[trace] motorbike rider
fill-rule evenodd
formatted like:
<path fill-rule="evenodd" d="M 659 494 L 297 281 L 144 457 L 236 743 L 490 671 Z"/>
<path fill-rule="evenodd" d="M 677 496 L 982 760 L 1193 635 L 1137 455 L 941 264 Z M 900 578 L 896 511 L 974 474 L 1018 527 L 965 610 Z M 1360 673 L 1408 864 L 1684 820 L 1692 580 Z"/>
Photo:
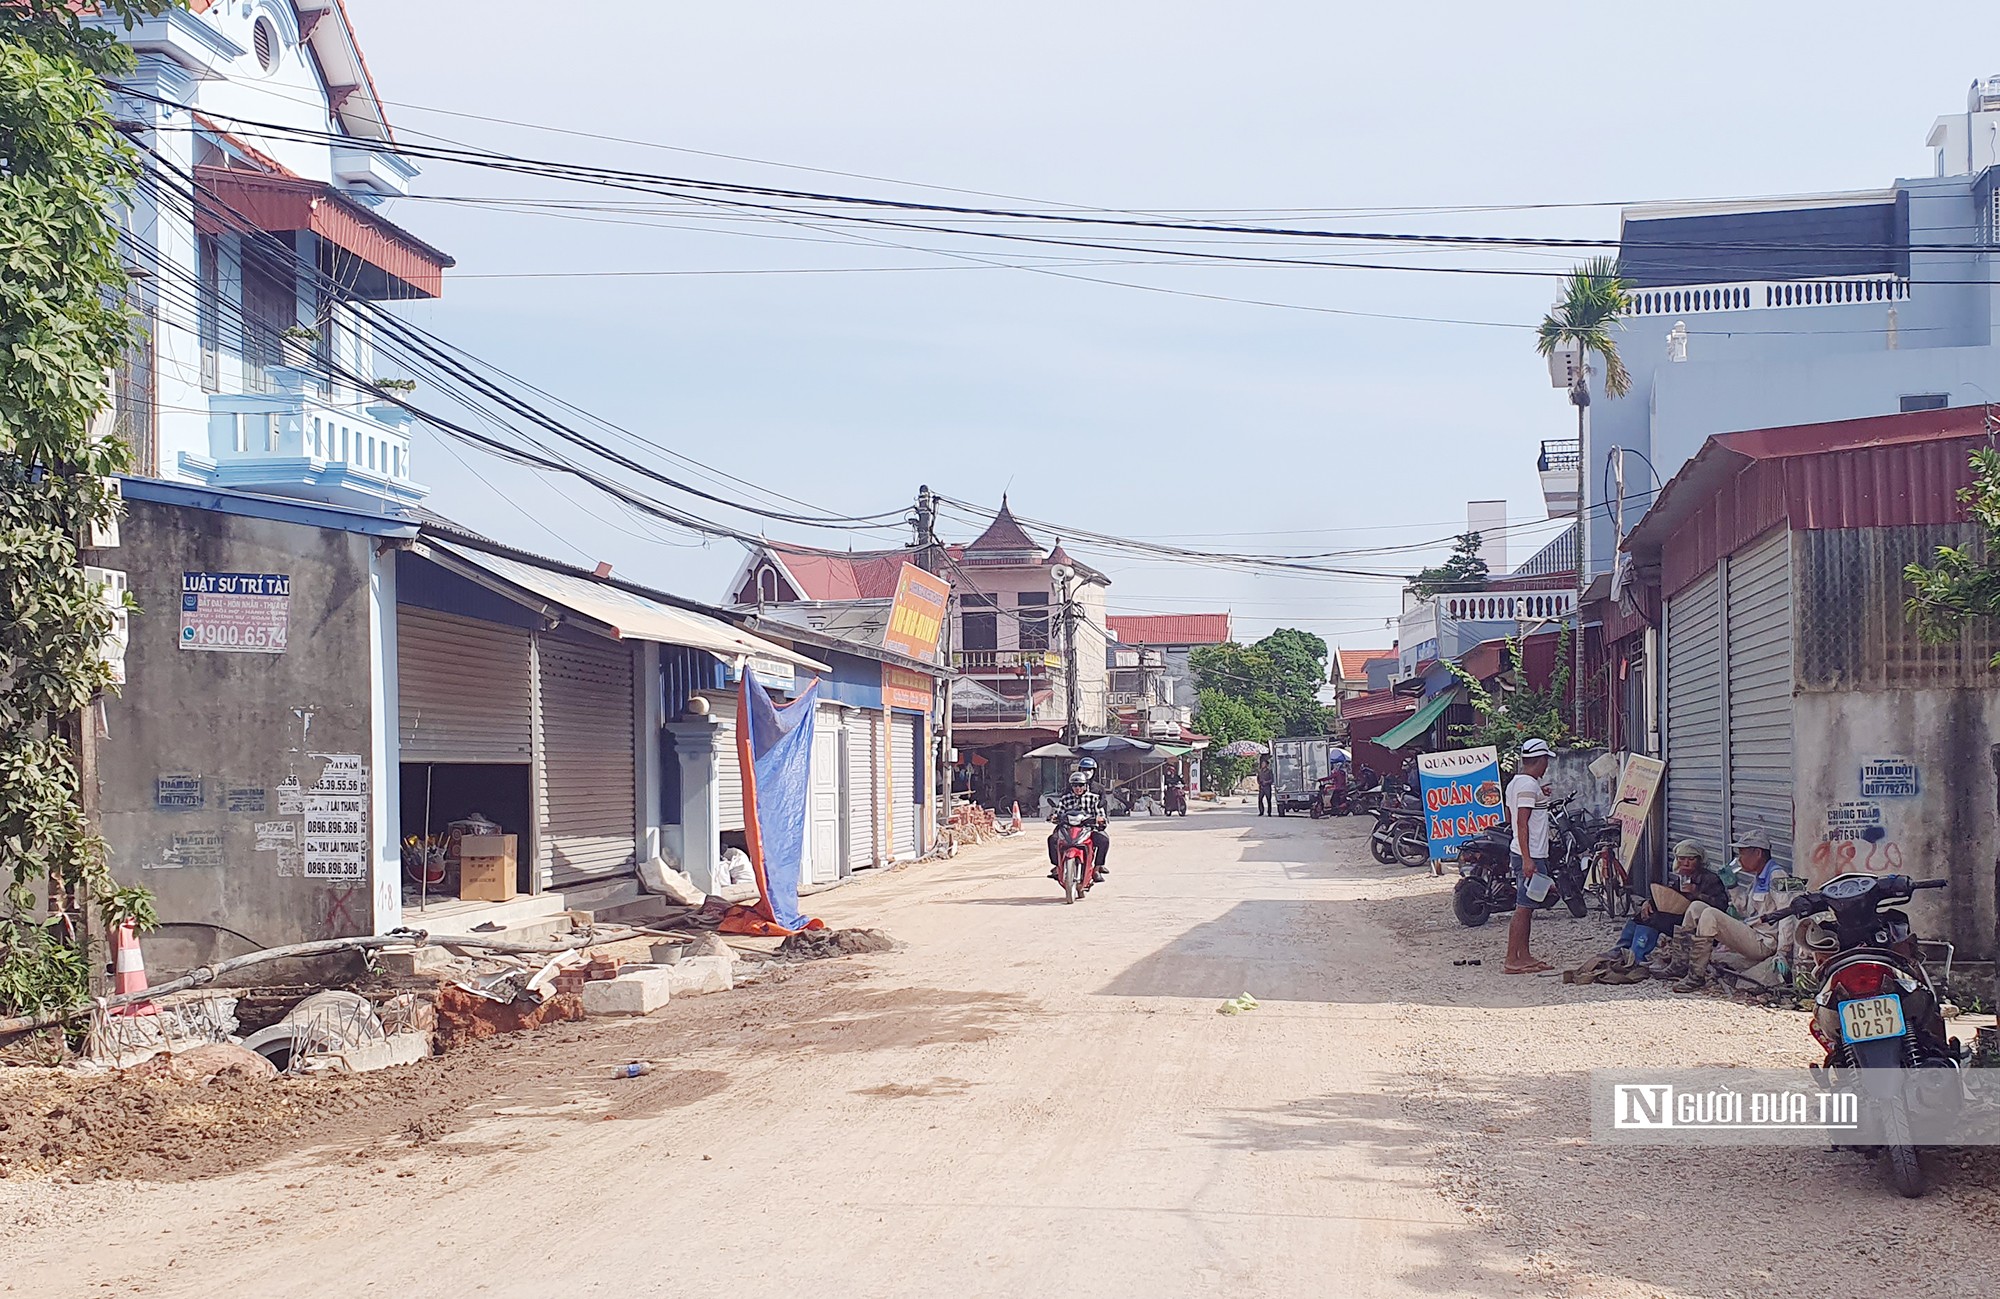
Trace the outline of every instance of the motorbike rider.
<path fill-rule="evenodd" d="M 1108 852 L 1109 840 L 1105 828 L 1107 818 L 1103 799 L 1090 786 L 1090 774 L 1080 766 L 1069 777 L 1067 792 L 1058 799 L 1051 818 L 1059 827 L 1069 813 L 1080 812 L 1091 818 L 1092 840 L 1095 847 L 1096 873 L 1099 878 L 1109 876 L 1104 864 Z M 1048 839 L 1048 852 L 1051 865 L 1050 877 L 1055 879 L 1055 868 L 1058 864 L 1059 830 L 1051 833 Z"/>
<path fill-rule="evenodd" d="M 1753 968 L 1789 946 L 1796 921 L 1785 920 L 1776 927 L 1752 923 L 1780 911 L 1778 877 L 1791 875 L 1789 869 L 1773 860 L 1771 836 L 1760 828 L 1751 828 L 1735 836 L 1734 890 L 1741 896 L 1732 908 L 1698 900 L 1691 903 L 1683 922 L 1683 931 L 1694 935 L 1687 976 L 1673 985 L 1673 992 L 1693 992 L 1706 985 L 1717 942 Z"/>

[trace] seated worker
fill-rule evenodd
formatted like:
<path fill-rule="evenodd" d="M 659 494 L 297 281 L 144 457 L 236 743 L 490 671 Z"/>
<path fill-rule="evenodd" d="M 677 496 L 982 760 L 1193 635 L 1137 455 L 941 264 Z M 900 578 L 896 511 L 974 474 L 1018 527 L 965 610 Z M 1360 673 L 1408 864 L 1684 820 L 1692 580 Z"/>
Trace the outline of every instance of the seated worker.
<path fill-rule="evenodd" d="M 1090 777 L 1086 771 L 1079 769 L 1070 774 L 1067 792 L 1057 800 L 1051 819 L 1059 824 L 1068 813 L 1081 812 L 1092 818 L 1096 865 L 1095 872 L 1099 879 L 1109 876 L 1104 864 L 1108 853 L 1109 839 L 1105 830 L 1106 812 L 1103 800 L 1090 786 Z M 1047 840 L 1052 880 L 1057 866 L 1058 834 L 1053 830 Z"/>
<path fill-rule="evenodd" d="M 1789 869 L 1772 860 L 1771 839 L 1763 829 L 1751 828 L 1735 836 L 1736 913 L 1728 906 L 1698 900 L 1691 904 L 1682 924 L 1694 937 L 1688 974 L 1673 986 L 1674 992 L 1694 992 L 1707 983 L 1717 941 L 1738 959 L 1726 961 L 1733 967 L 1749 968 L 1764 962 L 1788 946 L 1797 923 L 1788 919 L 1775 926 L 1749 923 L 1784 909 L 1779 897 L 1778 876 L 1790 876 Z"/>
<path fill-rule="evenodd" d="M 1719 875 L 1707 867 L 1705 850 L 1693 840 L 1685 840 L 1676 845 L 1670 886 L 1687 898 L 1727 907 L 1728 890 Z M 1647 962 L 1661 936 L 1674 932 L 1683 917 L 1657 907 L 1649 901 L 1642 904 L 1634 917 L 1628 920 L 1613 952 L 1630 952 L 1634 964 Z"/>

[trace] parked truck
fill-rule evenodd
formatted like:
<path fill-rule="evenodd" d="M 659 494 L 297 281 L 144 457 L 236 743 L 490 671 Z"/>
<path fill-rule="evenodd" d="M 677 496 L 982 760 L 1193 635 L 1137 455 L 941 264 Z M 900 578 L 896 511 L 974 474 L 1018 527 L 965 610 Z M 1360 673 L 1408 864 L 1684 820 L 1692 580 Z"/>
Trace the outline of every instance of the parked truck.
<path fill-rule="evenodd" d="M 1278 815 L 1293 811 L 1310 812 L 1316 797 L 1319 780 L 1329 773 L 1330 741 L 1323 737 L 1290 737 L 1273 739 L 1270 746 L 1274 773 L 1274 797 Z"/>

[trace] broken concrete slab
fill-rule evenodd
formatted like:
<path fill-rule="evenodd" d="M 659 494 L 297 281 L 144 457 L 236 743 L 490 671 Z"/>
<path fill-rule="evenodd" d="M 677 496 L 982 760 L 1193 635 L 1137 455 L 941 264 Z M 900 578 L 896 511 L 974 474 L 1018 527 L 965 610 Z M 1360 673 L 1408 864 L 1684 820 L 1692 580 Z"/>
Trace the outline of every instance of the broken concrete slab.
<path fill-rule="evenodd" d="M 585 984 L 582 993 L 584 1008 L 589 1015 L 616 1016 L 641 1016 L 649 1014 L 667 1004 L 674 991 L 673 970 L 683 967 L 634 966 L 626 969 L 614 978 L 592 981 Z"/>
<path fill-rule="evenodd" d="M 691 996 L 730 991 L 734 986 L 733 963 L 716 956 L 686 957 L 677 964 L 667 969 L 673 996 Z"/>
<path fill-rule="evenodd" d="M 302 1063 L 301 1073 L 358 1073 L 414 1063 L 432 1055 L 432 1035 L 427 1032 L 405 1032 L 325 1055 L 310 1058 Z"/>
<path fill-rule="evenodd" d="M 376 953 L 375 958 L 380 969 L 387 974 L 405 977 L 416 977 L 428 975 L 444 975 L 451 972 L 456 962 L 452 954 L 441 947 L 425 945 L 383 948 Z"/>
<path fill-rule="evenodd" d="M 733 967 L 741 958 L 734 948 L 717 933 L 704 931 L 689 940 L 681 959 L 695 958 L 707 956 L 720 958 Z"/>

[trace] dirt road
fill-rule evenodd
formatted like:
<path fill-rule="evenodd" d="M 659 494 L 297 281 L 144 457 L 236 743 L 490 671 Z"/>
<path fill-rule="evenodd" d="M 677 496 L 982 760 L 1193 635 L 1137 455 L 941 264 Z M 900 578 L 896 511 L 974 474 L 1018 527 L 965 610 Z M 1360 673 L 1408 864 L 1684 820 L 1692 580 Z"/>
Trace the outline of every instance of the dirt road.
<path fill-rule="evenodd" d="M 1659 989 L 1578 988 L 1499 974 L 1500 927 L 1465 932 L 1452 922 L 1439 880 L 1368 861 L 1359 826 L 1205 810 L 1185 820 L 1120 825 L 1111 884 L 1072 909 L 1042 876 L 1039 835 L 862 881 L 811 900 L 829 923 L 886 928 L 904 950 L 815 966 L 777 984 L 680 1004 L 641 1024 L 554 1029 L 421 1073 L 243 1170 L 166 1182 L 0 1182 L 0 1286 L 36 1296 L 487 1296 L 491 1299 L 777 1291 L 826 1296 L 1823 1295 L 1820 1260 L 1851 1258 L 1873 1294 L 1981 1294 L 2000 1178 L 1983 1158 L 1939 1162 L 1940 1191 L 1919 1203 L 1893 1200 L 1858 1158 L 1792 1150 L 1695 1155 L 1589 1146 L 1584 1073 L 1600 1063 L 1802 1062 L 1800 1017 Z M 1553 957 L 1604 944 L 1603 921 L 1544 920 L 1540 945 Z M 613 1082 L 611 1065 L 644 1056 L 663 1066 L 650 1078 Z M 1220 1016 L 1222 1000 L 1247 990 L 1263 1008 Z"/>

